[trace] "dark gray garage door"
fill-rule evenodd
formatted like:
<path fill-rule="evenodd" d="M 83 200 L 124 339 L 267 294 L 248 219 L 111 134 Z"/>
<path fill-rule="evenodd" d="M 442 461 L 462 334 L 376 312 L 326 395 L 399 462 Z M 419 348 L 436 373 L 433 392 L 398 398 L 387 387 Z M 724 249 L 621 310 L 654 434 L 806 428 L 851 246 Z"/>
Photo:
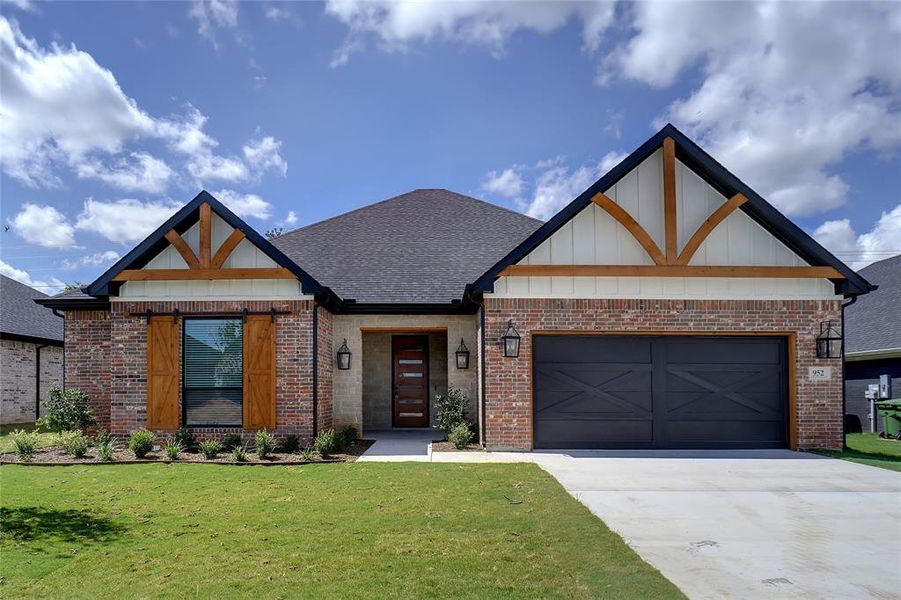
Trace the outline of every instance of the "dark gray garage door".
<path fill-rule="evenodd" d="M 785 339 L 779 337 L 540 335 L 534 337 L 533 419 L 535 448 L 778 448 L 787 446 L 787 379 Z"/>

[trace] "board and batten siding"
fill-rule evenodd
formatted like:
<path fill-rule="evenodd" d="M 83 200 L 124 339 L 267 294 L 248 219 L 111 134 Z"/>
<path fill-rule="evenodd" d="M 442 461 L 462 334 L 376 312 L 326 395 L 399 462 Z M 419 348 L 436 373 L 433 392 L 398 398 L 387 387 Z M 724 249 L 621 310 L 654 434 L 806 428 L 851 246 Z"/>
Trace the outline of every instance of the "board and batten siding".
<path fill-rule="evenodd" d="M 503 276 L 495 282 L 493 296 L 501 298 L 590 298 L 687 299 L 837 299 L 833 284 L 827 279 L 656 277 L 565 277 Z M 526 265 L 653 265 L 653 261 L 629 231 L 599 206 L 591 203 L 517 264 Z M 739 209 L 735 211 L 714 229 L 693 255 L 689 265 L 764 266 L 806 266 L 806 262 Z M 662 150 L 658 150 L 606 191 L 608 197 L 621 206 L 644 228 L 660 248 L 664 248 L 664 224 L 662 180 Z M 677 159 L 676 164 L 676 197 L 678 248 L 680 252 L 699 226 L 727 199 Z"/>
<path fill-rule="evenodd" d="M 248 279 L 240 280 L 133 281 L 124 282 L 118 296 L 110 297 L 111 301 L 195 300 L 226 300 L 236 298 L 262 298 L 276 300 L 289 300 L 306 298 L 301 291 L 300 282 L 293 279 Z M 271 268 L 280 266 L 246 238 L 238 244 L 224 263 L 222 268 Z M 148 263 L 143 269 L 187 269 L 188 265 L 173 246 L 169 245 Z M 213 211 L 211 222 L 211 253 L 213 256 L 234 229 Z M 196 223 L 183 233 L 182 237 L 195 254 L 199 255 L 199 224 Z"/>

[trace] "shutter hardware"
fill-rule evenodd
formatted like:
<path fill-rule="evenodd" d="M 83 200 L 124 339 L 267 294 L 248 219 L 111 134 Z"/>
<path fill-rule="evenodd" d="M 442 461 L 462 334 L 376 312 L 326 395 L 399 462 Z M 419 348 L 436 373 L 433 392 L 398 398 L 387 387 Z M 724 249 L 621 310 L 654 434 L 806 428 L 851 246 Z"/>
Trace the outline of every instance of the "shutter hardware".
<path fill-rule="evenodd" d="M 149 324 L 152 316 L 172 315 L 174 323 L 179 317 L 220 316 L 224 317 L 229 316 L 238 316 L 242 317 L 242 321 L 246 322 L 247 316 L 259 316 L 268 315 L 274 324 L 276 315 L 287 315 L 292 313 L 289 311 L 281 311 L 277 310 L 273 307 L 266 311 L 251 311 L 246 308 L 240 311 L 224 311 L 202 312 L 180 312 L 177 308 L 170 312 L 155 312 L 149 309 L 144 312 L 134 313 L 129 313 L 130 317 L 144 316 Z"/>

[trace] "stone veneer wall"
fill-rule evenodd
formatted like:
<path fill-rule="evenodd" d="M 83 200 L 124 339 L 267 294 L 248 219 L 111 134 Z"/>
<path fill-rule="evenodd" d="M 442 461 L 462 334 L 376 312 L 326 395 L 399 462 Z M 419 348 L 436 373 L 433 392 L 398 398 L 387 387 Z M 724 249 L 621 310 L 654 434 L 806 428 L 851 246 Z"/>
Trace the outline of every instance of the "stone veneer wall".
<path fill-rule="evenodd" d="M 795 334 L 794 390 L 796 399 L 796 435 L 798 448 L 841 448 L 843 444 L 842 376 L 840 359 L 818 359 L 814 348 L 821 321 L 841 319 L 840 300 L 645 300 L 573 299 L 500 299 L 486 296 L 484 303 L 486 314 L 486 441 L 489 449 L 531 450 L 532 444 L 531 353 L 531 333 L 535 331 L 642 332 L 722 332 L 737 333 L 774 332 Z M 517 359 L 504 358 L 500 340 L 511 318 L 522 337 L 520 354 Z M 827 381 L 808 381 L 808 366 L 832 367 L 832 378 Z"/>
<path fill-rule="evenodd" d="M 0 423 L 4 424 L 33 422 L 41 416 L 35 414 L 37 344 L 18 340 L 2 339 L 0 343 Z M 43 346 L 40 351 L 40 396 L 42 405 L 47 398 L 51 387 L 62 385 L 63 371 L 63 348 L 59 346 Z"/>

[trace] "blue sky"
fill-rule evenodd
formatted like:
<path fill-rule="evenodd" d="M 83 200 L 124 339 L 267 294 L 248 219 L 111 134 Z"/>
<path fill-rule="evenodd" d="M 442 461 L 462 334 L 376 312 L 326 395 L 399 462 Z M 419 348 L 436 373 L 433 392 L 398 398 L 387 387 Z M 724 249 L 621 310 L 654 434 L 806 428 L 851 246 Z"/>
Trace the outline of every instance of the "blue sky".
<path fill-rule="evenodd" d="M 2 3 L 0 94 L 3 121 L 0 217 L 7 228 L 0 240 L 0 271 L 50 293 L 63 282 L 89 282 L 203 187 L 218 196 L 258 229 L 297 227 L 419 187 L 446 187 L 546 219 L 665 123 L 670 120 L 840 256 L 857 266 L 901 251 L 901 68 L 901 9 L 899 4 L 783 3 L 668 4 L 459 2 L 405 4 L 345 1 L 321 3 L 232 2 L 36 3 L 21 1 Z"/>

